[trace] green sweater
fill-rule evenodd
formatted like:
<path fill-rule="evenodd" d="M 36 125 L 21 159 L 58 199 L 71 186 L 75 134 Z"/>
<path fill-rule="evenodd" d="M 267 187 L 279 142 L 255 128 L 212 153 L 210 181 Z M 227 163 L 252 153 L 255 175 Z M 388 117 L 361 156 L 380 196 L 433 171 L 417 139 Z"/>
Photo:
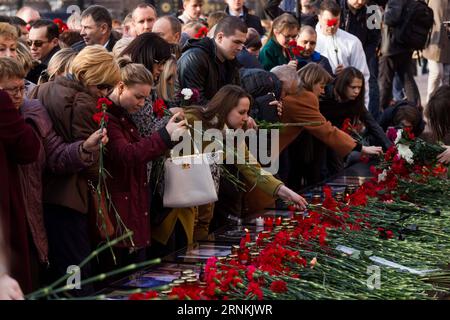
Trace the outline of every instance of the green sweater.
<path fill-rule="evenodd" d="M 278 44 L 274 38 L 270 38 L 261 50 L 259 56 L 259 60 L 265 70 L 269 71 L 273 68 L 277 66 L 289 63 L 289 58 L 283 55 L 284 48 L 279 44 Z"/>

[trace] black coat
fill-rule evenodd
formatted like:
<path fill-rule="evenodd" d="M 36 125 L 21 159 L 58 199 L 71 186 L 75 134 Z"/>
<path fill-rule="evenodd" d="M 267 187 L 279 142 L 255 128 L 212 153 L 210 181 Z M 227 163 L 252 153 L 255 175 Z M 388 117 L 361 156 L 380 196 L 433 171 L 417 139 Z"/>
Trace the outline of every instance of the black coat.
<path fill-rule="evenodd" d="M 275 100 L 281 100 L 281 88 L 282 88 L 280 80 L 272 73 L 263 69 L 241 69 L 240 72 L 242 87 L 253 97 L 254 101 L 249 114 L 254 118 L 260 120 L 265 120 L 271 122 L 275 122 L 279 121 L 278 113 L 276 107 L 268 104 Z"/>
<path fill-rule="evenodd" d="M 363 136 L 367 138 L 370 144 L 380 146 L 386 151 L 392 144 L 381 127 L 365 107 L 362 108 L 358 107 L 354 101 L 342 102 L 337 102 L 333 96 L 320 100 L 320 111 L 324 117 L 336 127 L 341 128 L 346 118 L 353 120 L 358 119 L 364 124 L 366 129 Z"/>
<path fill-rule="evenodd" d="M 240 18 L 244 21 L 248 28 L 254 28 L 262 37 L 265 33 L 265 30 L 261 23 L 261 22 L 260 18 L 254 15 L 248 13 L 248 9 L 244 6 L 243 7 L 243 16 Z M 225 10 L 225 11 L 229 16 L 230 14 L 228 5 Z"/>
<path fill-rule="evenodd" d="M 198 89 L 200 94 L 200 98 L 197 104 L 204 105 L 215 95 L 220 88 L 228 84 L 240 85 L 239 72 L 239 66 L 237 60 L 225 60 L 225 62 L 221 62 L 216 55 L 216 47 L 214 39 L 207 38 L 199 39 L 190 39 L 184 47 L 182 56 L 177 63 L 177 79 L 175 85 L 175 92 L 179 93 L 183 88 Z"/>
<path fill-rule="evenodd" d="M 342 9 L 341 14 L 341 19 L 340 28 L 354 35 L 361 41 L 366 54 L 366 56 L 373 56 L 381 40 L 381 32 L 378 28 L 369 29 L 367 25 L 369 16 L 367 12 L 367 7 L 364 7 L 354 13 L 350 10 L 347 4 L 347 0 L 340 0 L 340 5 Z"/>
<path fill-rule="evenodd" d="M 381 51 L 382 55 L 386 56 L 390 56 L 408 52 L 412 52 L 413 50 L 399 43 L 393 31 L 393 29 L 401 26 L 404 20 L 402 14 L 406 6 L 411 2 L 416 0 L 389 0 L 386 7 L 383 20 L 384 24 L 382 31 L 382 40 Z"/>

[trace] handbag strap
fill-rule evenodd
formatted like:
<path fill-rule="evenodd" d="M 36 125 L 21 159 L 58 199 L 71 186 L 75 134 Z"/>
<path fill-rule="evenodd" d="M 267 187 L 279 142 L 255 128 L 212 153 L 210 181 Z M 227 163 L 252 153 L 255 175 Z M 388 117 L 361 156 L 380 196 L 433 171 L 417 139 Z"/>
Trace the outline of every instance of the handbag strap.
<path fill-rule="evenodd" d="M 194 155 L 199 155 L 200 153 L 199 149 L 194 140 L 189 129 L 188 128 L 187 133 L 189 136 L 192 142 L 194 151 Z M 173 155 L 173 149 L 171 149 L 170 152 L 170 156 L 172 159 Z"/>

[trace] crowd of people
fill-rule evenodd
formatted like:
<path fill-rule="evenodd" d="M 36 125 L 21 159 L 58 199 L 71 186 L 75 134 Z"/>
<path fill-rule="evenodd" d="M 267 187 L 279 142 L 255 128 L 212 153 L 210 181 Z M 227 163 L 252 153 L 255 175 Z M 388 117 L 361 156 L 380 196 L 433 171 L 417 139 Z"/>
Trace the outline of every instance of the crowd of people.
<path fill-rule="evenodd" d="M 107 8 L 94 4 L 64 21 L 43 19 L 34 8 L 24 7 L 13 17 L 0 15 L 0 299 L 18 299 L 66 274 L 70 266 L 78 265 L 103 241 L 96 226 L 98 199 L 94 196 L 101 166 L 107 170 L 106 187 L 113 204 L 104 214 L 112 216 L 117 212 L 121 221 L 134 235 L 113 247 L 116 263 L 107 255 L 81 268 L 81 278 L 154 257 L 160 257 L 199 240 L 207 239 L 217 228 L 238 220 L 246 214 L 269 206 L 291 204 L 303 211 L 308 202 L 297 192 L 334 174 L 365 157 L 377 158 L 392 145 L 385 132 L 390 127 L 411 128 L 414 134 L 445 145 L 447 149 L 437 158 L 444 163 L 450 163 L 450 28 L 444 22 L 450 19 L 450 4 L 443 0 L 429 0 L 433 22 L 429 39 L 421 52 L 405 43 L 403 18 L 414 0 L 390 0 L 386 1 L 346 0 L 301 1 L 301 7 L 294 1 L 268 0 L 265 10 L 269 19 L 261 19 L 246 8 L 243 0 L 226 0 L 226 10 L 208 14 L 203 13 L 203 0 L 183 0 L 183 12 L 158 17 L 156 8 L 146 3 L 138 5 L 123 20 L 113 19 Z M 225 133 L 231 130 L 258 130 L 258 125 L 267 122 L 286 124 L 280 131 L 278 153 L 271 157 L 280 164 L 276 175 L 269 175 L 245 146 L 245 163 L 211 164 L 210 169 L 218 198 L 216 202 L 183 208 L 167 208 L 163 202 L 165 181 L 161 177 L 161 166 L 180 141 L 180 132 L 193 136 L 194 121 L 200 121 L 205 129 L 216 129 Z M 421 101 L 414 75 L 414 58 L 427 58 L 429 71 L 427 101 Z M 103 97 L 108 104 L 106 127 L 100 130 L 94 116 Z M 368 22 L 372 13 L 369 7 L 384 15 L 382 28 L 373 28 Z M 74 296 L 87 296 L 99 289 L 93 284 L 72 291 Z M 117 236 L 121 228 L 113 220 L 111 237 Z M 181 93 L 188 88 L 196 99 L 188 99 Z M 352 132 L 342 129 L 344 123 L 352 125 Z M 202 153 L 209 145 L 205 142 L 198 147 Z M 99 153 L 106 144 L 104 156 Z"/>

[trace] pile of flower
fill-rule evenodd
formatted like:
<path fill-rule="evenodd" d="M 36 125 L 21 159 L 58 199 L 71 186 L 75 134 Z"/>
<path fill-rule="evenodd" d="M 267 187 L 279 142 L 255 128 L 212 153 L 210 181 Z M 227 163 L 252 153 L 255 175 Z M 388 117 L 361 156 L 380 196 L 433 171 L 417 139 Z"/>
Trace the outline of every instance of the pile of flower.
<path fill-rule="evenodd" d="M 338 201 L 333 196 L 331 188 L 323 186 L 323 202 L 319 205 L 310 205 L 308 212 L 293 212 L 293 218 L 283 218 L 281 223 L 267 223 L 264 230 L 258 234 L 256 241 L 252 242 L 248 235 L 242 239 L 239 246 L 228 257 L 214 257 L 209 259 L 199 282 L 193 285 L 182 285 L 131 295 L 131 299 L 167 298 L 172 299 L 435 299 L 450 295 L 450 181 L 447 177 L 448 170 L 435 160 L 443 148 L 414 138 L 408 129 L 390 133 L 395 144 L 386 154 L 378 166 L 370 168 L 375 176 L 352 193 L 347 193 Z"/>

